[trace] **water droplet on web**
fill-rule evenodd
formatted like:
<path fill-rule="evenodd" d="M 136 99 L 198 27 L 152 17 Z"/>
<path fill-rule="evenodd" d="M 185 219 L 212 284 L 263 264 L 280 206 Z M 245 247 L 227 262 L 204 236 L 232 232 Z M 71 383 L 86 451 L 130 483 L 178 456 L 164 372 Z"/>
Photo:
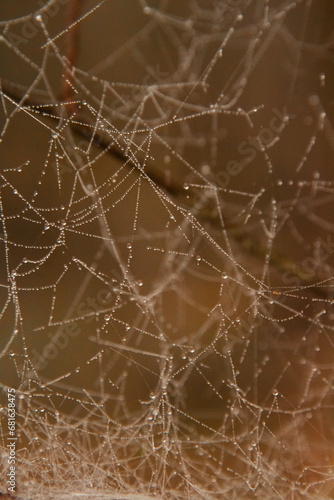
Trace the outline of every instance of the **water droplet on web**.
<path fill-rule="evenodd" d="M 198 254 L 196 257 L 196 261 L 199 263 L 201 260 L 201 258 Z"/>
<path fill-rule="evenodd" d="M 185 190 L 189 190 L 189 184 L 185 183 L 183 187 L 184 187 Z"/>
<path fill-rule="evenodd" d="M 201 173 L 204 175 L 209 175 L 211 173 L 211 169 L 209 165 L 205 164 L 201 166 Z"/>
<path fill-rule="evenodd" d="M 104 319 L 107 323 L 110 319 L 110 315 L 106 314 L 104 317 Z"/>
<path fill-rule="evenodd" d="M 128 324 L 126 324 L 125 327 L 126 331 L 129 331 L 131 328 L 132 327 Z"/>
<path fill-rule="evenodd" d="M 132 249 L 132 244 L 130 243 L 128 243 L 127 246 L 128 249 Z"/>

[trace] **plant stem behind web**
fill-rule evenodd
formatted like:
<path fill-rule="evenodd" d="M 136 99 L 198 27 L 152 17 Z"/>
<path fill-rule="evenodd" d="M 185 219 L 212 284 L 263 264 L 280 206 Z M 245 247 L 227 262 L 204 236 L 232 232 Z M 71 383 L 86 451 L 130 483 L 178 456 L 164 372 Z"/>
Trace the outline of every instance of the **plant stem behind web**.
<path fill-rule="evenodd" d="M 79 18 L 82 0 L 71 0 L 68 7 L 67 20 L 67 25 L 68 27 L 66 44 L 65 55 L 67 60 L 66 69 L 63 75 L 60 100 L 66 103 L 68 114 L 74 114 L 76 111 L 76 106 L 73 100 L 73 68 L 78 54 L 79 38 L 79 26 L 76 22 Z"/>
<path fill-rule="evenodd" d="M 68 93 L 69 104 L 66 106 L 68 113 L 70 110 L 68 106 L 72 106 L 72 111 L 76 116 L 75 123 L 69 118 L 69 126 L 78 134 L 89 142 L 93 140 L 94 144 L 120 160 L 129 168 L 137 169 L 138 165 L 131 160 L 121 148 L 103 135 L 100 130 L 95 130 L 94 123 L 90 122 L 88 118 L 82 116 L 79 109 L 75 109 L 75 104 L 71 101 Z M 34 111 L 52 120 L 58 121 L 63 118 L 58 106 L 51 105 L 38 96 L 26 96 L 25 90 L 13 83 L 0 79 L 0 94 L 13 103 L 28 106 Z M 156 186 L 183 206 L 190 208 L 194 206 L 196 198 L 196 193 L 190 190 L 185 193 L 183 186 L 169 178 L 168 182 L 164 176 L 147 162 L 143 175 L 152 181 Z M 284 255 L 272 252 L 270 264 L 280 272 L 289 271 L 300 280 L 301 285 L 311 289 L 318 295 L 327 297 L 327 293 L 322 287 L 323 283 L 315 284 L 311 276 L 301 270 L 299 265 Z M 239 243 L 245 252 L 263 260 L 267 249 L 258 241 L 238 228 L 231 226 L 227 228 L 232 238 Z M 212 228 L 220 229 L 219 222 L 211 206 L 205 204 L 196 215 L 200 223 L 209 223 Z M 92 180 L 88 174 L 88 178 L 82 179 L 85 191 Z M 105 223 L 99 218 L 105 239 L 109 239 L 105 233 Z M 72 92 L 72 88 L 67 78 L 66 84 L 68 88 L 66 92 Z M 94 188 L 91 193 L 87 192 L 90 196 L 94 196 Z M 73 2 L 80 4 L 80 0 Z M 97 201 L 93 200 L 98 205 Z"/>

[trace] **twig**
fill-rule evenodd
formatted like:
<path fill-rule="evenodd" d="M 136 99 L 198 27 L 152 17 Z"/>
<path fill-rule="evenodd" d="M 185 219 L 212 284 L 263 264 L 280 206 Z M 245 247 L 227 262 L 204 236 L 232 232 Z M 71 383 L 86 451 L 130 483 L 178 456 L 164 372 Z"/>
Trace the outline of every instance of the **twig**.
<path fill-rule="evenodd" d="M 72 0 L 69 5 L 68 17 L 67 24 L 68 26 L 65 55 L 67 60 L 66 69 L 63 76 L 60 100 L 67 104 L 66 108 L 69 114 L 73 114 L 77 111 L 75 103 L 73 101 L 73 68 L 78 54 L 79 36 L 79 26 L 76 22 L 79 18 L 81 6 L 81 0 Z"/>
<path fill-rule="evenodd" d="M 145 167 L 145 171 L 140 169 L 137 163 L 116 143 L 105 137 L 99 130 L 95 130 L 94 124 L 90 123 L 88 119 L 83 117 L 78 110 L 75 119 L 68 118 L 69 126 L 78 134 L 120 160 L 124 161 L 124 165 L 138 171 L 149 179 L 167 194 L 178 199 L 178 202 L 188 207 L 193 207 L 197 198 L 196 193 L 189 190 L 185 192 L 184 187 L 166 177 L 147 163 Z M 30 110 L 38 113 L 50 119 L 58 121 L 64 119 L 62 106 L 56 104 L 44 103 L 25 95 L 24 88 L 4 80 L 0 80 L 0 93 L 12 102 L 21 106 L 28 106 Z M 320 296 L 328 296 L 324 289 L 316 285 L 312 280 L 312 276 L 307 275 L 294 261 L 276 252 L 272 252 L 270 262 L 272 266 L 282 273 L 288 271 L 298 278 L 302 286 L 310 288 Z M 227 226 L 224 228 L 231 231 L 232 238 L 239 243 L 240 247 L 247 253 L 263 260 L 267 249 L 260 242 L 236 228 Z M 220 222 L 214 215 L 213 207 L 205 205 L 197 216 L 204 222 L 209 222 L 212 228 L 221 229 Z"/>

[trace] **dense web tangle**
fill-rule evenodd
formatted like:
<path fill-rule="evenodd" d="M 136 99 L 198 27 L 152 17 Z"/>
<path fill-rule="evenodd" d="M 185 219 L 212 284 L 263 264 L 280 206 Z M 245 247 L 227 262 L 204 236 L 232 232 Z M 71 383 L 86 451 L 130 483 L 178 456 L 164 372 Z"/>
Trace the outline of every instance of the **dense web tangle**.
<path fill-rule="evenodd" d="M 0 28 L 1 73 L 0 258 L 1 454 L 3 472 L 8 470 L 8 388 L 16 389 L 16 495 L 23 499 L 68 498 L 194 499 L 253 498 L 334 498 L 333 358 L 334 145 L 333 116 L 333 33 L 334 5 L 330 0 L 192 0 L 184 3 L 170 0 L 48 0 L 17 5 L 2 0 Z M 7 492 L 7 480 L 4 474 L 0 492 Z"/>

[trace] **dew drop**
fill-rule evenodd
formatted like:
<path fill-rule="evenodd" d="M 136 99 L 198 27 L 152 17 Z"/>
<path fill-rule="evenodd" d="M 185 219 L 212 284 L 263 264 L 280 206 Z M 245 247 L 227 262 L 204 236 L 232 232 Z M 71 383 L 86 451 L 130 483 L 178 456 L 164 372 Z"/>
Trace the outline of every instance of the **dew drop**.
<path fill-rule="evenodd" d="M 211 171 L 210 166 L 206 164 L 205 164 L 201 166 L 201 173 L 204 175 L 209 175 Z"/>

